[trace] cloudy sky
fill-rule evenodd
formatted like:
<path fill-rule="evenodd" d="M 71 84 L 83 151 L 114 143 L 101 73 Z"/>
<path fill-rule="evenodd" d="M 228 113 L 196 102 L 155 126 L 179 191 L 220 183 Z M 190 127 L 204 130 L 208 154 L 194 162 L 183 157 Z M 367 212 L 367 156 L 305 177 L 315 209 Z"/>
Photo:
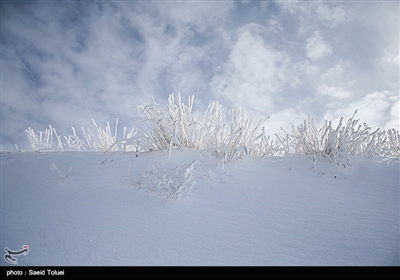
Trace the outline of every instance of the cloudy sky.
<path fill-rule="evenodd" d="M 242 107 L 252 113 L 257 119 L 271 115 L 265 126 L 272 135 L 280 129 L 300 124 L 308 114 L 318 119 L 336 120 L 342 116 L 348 119 L 357 108 L 358 117 L 372 127 L 393 128 L 399 129 L 399 1 L 148 1 L 1 1 L 1 150 L 15 150 L 14 144 L 27 149 L 24 131 L 28 127 L 43 131 L 50 123 L 61 134 L 69 134 L 72 126 L 92 129 L 91 117 L 102 127 L 108 121 L 113 122 L 119 117 L 121 126 L 132 126 L 130 119 L 138 115 L 135 106 L 151 102 L 152 95 L 158 103 L 165 105 L 169 94 L 180 92 L 184 100 L 189 95 L 195 95 L 195 107 L 202 111 L 212 100 L 218 100 L 227 109 Z"/>

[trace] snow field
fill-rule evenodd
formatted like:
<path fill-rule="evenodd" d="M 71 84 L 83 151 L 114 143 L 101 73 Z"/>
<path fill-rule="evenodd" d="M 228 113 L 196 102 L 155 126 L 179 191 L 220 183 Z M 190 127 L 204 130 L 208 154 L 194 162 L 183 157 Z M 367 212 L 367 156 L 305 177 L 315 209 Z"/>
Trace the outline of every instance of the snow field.
<path fill-rule="evenodd" d="M 285 157 L 247 157 L 241 161 L 226 163 L 223 168 L 217 165 L 218 161 L 198 150 L 173 149 L 168 159 L 169 151 L 156 151 L 149 153 L 106 154 L 98 152 L 9 153 L 1 155 L 1 219 L 1 247 L 19 248 L 24 244 L 29 245 L 29 255 L 18 257 L 18 265 L 27 266 L 76 265 L 341 265 L 399 265 L 399 160 L 383 158 L 372 160 L 360 157 L 351 157 L 352 169 L 332 165 L 326 160 L 320 160 L 315 164 L 307 156 Z M 194 161 L 198 162 L 191 172 L 195 184 L 177 199 L 169 200 L 151 184 L 164 173 L 177 182 L 181 177 L 175 173 Z M 149 170 L 160 171 L 153 179 L 147 174 L 142 184 L 134 185 Z M 64 177 L 50 167 L 54 164 L 63 175 L 72 168 L 68 176 Z M 2 265 L 9 265 L 2 258 Z"/>

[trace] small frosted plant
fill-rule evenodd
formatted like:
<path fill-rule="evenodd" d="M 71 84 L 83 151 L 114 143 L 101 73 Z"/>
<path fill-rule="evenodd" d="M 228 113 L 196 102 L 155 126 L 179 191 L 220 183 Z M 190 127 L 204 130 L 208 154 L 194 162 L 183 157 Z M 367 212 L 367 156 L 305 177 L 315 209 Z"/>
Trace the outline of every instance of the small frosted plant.
<path fill-rule="evenodd" d="M 193 188 L 196 182 L 194 174 L 194 167 L 201 164 L 195 159 L 192 163 L 175 169 L 175 172 L 168 172 L 165 168 L 165 164 L 154 165 L 149 168 L 135 181 L 128 185 L 140 188 L 144 187 L 146 192 L 150 193 L 154 192 L 163 197 L 163 201 L 179 200 L 184 195 L 189 193 Z M 130 172 L 130 168 L 128 168 L 128 173 L 127 178 L 132 180 L 132 176 Z"/>
<path fill-rule="evenodd" d="M 67 173 L 62 172 L 56 165 L 55 163 L 54 163 L 50 165 L 50 171 L 54 171 L 58 173 L 58 174 L 61 178 L 61 179 L 60 183 L 64 181 L 67 177 L 68 178 L 72 170 L 72 167 L 70 167 Z"/>

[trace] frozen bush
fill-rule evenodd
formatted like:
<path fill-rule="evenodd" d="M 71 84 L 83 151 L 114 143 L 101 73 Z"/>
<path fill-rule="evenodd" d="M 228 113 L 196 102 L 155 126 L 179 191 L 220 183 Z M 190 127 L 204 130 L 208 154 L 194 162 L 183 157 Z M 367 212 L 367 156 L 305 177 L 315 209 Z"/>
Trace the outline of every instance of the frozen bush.
<path fill-rule="evenodd" d="M 153 105 L 143 105 L 139 107 L 144 117 L 135 120 L 135 126 L 143 133 L 137 140 L 132 142 L 133 145 L 138 145 L 148 151 L 155 150 L 168 150 L 170 155 L 172 147 L 195 149 L 204 149 L 223 162 L 227 162 L 241 159 L 248 154 L 258 154 L 260 149 L 256 144 L 256 141 L 266 141 L 264 133 L 260 131 L 260 126 L 265 120 L 260 122 L 253 127 L 253 117 L 247 117 L 246 112 L 242 109 L 228 111 L 225 122 L 223 118 L 222 106 L 216 101 L 209 104 L 204 114 L 201 114 L 197 111 L 193 111 L 193 104 L 194 96 L 189 96 L 187 105 L 182 102 L 180 94 L 176 97 L 172 94 L 168 97 L 168 104 L 167 109 L 163 109 L 161 105 L 157 104 L 153 99 Z"/>
<path fill-rule="evenodd" d="M 31 148 L 34 152 L 51 150 L 58 149 L 62 149 L 63 147 L 60 136 L 59 137 L 55 129 L 50 124 L 48 129 L 47 127 L 44 131 L 38 131 L 38 133 L 36 133 L 33 129 L 29 127 L 25 132 L 28 138 Z M 53 137 L 57 137 L 56 138 L 58 142 L 57 148 L 53 147 Z"/>
<path fill-rule="evenodd" d="M 310 116 L 298 126 L 292 126 L 292 133 L 287 133 L 284 129 L 282 134 L 267 135 L 265 130 L 262 126 L 268 117 L 254 124 L 254 118 L 242 109 L 231 110 L 224 113 L 221 104 L 217 101 L 211 102 L 203 113 L 193 110 L 194 96 L 189 96 L 187 103 L 183 102 L 180 95 L 171 94 L 168 98 L 168 103 L 166 109 L 153 99 L 153 104 L 138 106 L 142 116 L 133 120 L 135 126 L 128 132 L 125 126 L 121 139 L 117 137 L 118 118 L 113 132 L 108 122 L 104 129 L 99 127 L 92 118 L 96 130 L 96 134 L 82 128 L 83 138 L 79 137 L 72 126 L 72 135 L 62 137 L 56 133 L 55 128 L 51 127 L 37 133 L 29 127 L 26 131 L 32 151 L 72 150 L 81 151 L 126 152 L 130 151 L 141 152 L 148 152 L 156 150 L 167 150 L 169 158 L 173 148 L 203 149 L 208 154 L 217 158 L 219 164 L 243 159 L 247 155 L 258 156 L 309 155 L 314 161 L 318 156 L 328 159 L 331 163 L 345 166 L 349 165 L 349 156 L 358 155 L 369 157 L 383 156 L 388 157 L 400 157 L 399 131 L 394 129 L 384 131 L 379 128 L 374 131 L 366 124 L 360 125 L 359 120 L 355 118 L 357 110 L 345 124 L 342 117 L 336 127 L 330 121 L 324 120 L 319 128 L 314 119 Z"/>
<path fill-rule="evenodd" d="M 117 151 L 125 149 L 126 143 L 135 135 L 133 128 L 128 132 L 125 126 L 124 128 L 122 138 L 123 139 L 117 140 L 117 135 L 118 119 L 116 119 L 114 133 L 112 133 L 109 122 L 108 121 L 105 129 L 99 127 L 93 118 L 92 121 L 96 129 L 96 134 L 92 133 L 89 129 L 85 131 L 83 127 L 81 128 L 85 140 L 83 140 L 78 136 L 74 127 L 72 127 L 72 134 L 64 137 L 58 135 L 55 128 L 50 125 L 50 126 L 43 131 L 38 131 L 38 134 L 31 128 L 25 130 L 31 149 L 36 152 L 45 151 Z M 57 141 L 56 147 L 53 143 L 54 137 Z"/>
<path fill-rule="evenodd" d="M 129 185 L 140 189 L 144 187 L 146 192 L 154 192 L 163 197 L 163 201 L 179 200 L 182 195 L 187 194 L 192 190 L 196 182 L 193 172 L 195 166 L 200 165 L 200 161 L 194 160 L 193 162 L 187 165 L 176 168 L 174 172 L 166 170 L 165 164 L 155 165 L 152 166 L 141 175 L 138 180 L 134 180 L 133 179 L 129 169 L 127 178 L 132 181 Z"/>
<path fill-rule="evenodd" d="M 161 105 L 157 104 L 153 99 L 153 105 L 143 105 L 139 106 L 139 109 L 144 116 L 135 120 L 134 121 L 136 126 L 142 134 L 131 144 L 137 145 L 146 151 L 171 149 L 173 147 L 198 149 L 201 148 L 202 136 L 199 128 L 195 125 L 197 120 L 196 121 L 197 112 L 193 114 L 192 109 L 194 96 L 189 97 L 187 105 L 182 102 L 179 94 L 176 99 L 172 93 L 168 99 L 168 105 L 167 109 L 163 109 Z"/>
<path fill-rule="evenodd" d="M 62 172 L 56 165 L 55 163 L 54 163 L 50 165 L 49 168 L 50 171 L 54 171 L 58 173 L 58 174 L 61 178 L 61 179 L 60 183 L 64 181 L 67 177 L 68 178 L 72 170 L 72 167 L 70 167 L 67 173 Z"/>
<path fill-rule="evenodd" d="M 313 155 L 315 160 L 315 154 L 327 158 L 331 163 L 344 166 L 349 165 L 349 156 L 358 155 L 369 157 L 383 156 L 392 157 L 398 157 L 400 148 L 399 141 L 399 132 L 393 129 L 387 132 L 383 131 L 379 128 L 372 132 L 370 127 L 366 124 L 362 125 L 358 125 L 359 120 L 354 118 L 357 113 L 357 109 L 351 118 L 343 125 L 343 116 L 340 120 L 338 125 L 334 128 L 331 121 L 324 120 L 321 128 L 317 128 L 314 119 L 310 117 L 301 125 L 292 129 L 292 135 L 286 134 L 287 141 L 287 145 L 281 144 L 288 149 L 292 148 L 292 154 L 300 154 Z"/>

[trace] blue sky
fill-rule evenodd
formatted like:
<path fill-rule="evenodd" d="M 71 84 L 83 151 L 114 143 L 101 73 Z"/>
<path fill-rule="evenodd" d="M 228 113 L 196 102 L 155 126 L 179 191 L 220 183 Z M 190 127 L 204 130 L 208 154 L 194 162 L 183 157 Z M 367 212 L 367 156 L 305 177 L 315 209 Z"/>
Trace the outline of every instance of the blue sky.
<path fill-rule="evenodd" d="M 212 100 L 218 100 L 227 109 L 242 107 L 259 119 L 269 115 L 265 127 L 271 136 L 282 127 L 289 129 L 291 125 L 299 125 L 309 114 L 317 119 L 337 120 L 342 116 L 348 119 L 357 108 L 360 120 L 374 127 L 399 129 L 399 1 L 164 1 L 1 1 L 1 150 L 14 150 L 14 144 L 27 149 L 24 130 L 30 127 L 36 130 L 44 130 L 51 123 L 61 135 L 71 134 L 70 126 L 92 128 L 91 117 L 101 126 L 120 118 L 120 126 L 132 127 L 130 119 L 138 115 L 135 105 L 152 102 L 151 96 L 165 106 L 168 94 L 180 92 L 184 100 L 189 95 L 195 95 L 195 107 L 202 111 Z"/>

